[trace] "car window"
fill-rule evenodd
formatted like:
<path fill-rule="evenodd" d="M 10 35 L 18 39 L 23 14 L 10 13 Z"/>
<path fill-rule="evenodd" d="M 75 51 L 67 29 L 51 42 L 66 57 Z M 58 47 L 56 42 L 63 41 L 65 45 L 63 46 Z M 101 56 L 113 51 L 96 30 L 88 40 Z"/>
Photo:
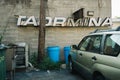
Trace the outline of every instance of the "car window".
<path fill-rule="evenodd" d="M 91 39 L 91 37 L 87 37 L 83 39 L 79 48 L 80 50 L 85 51 L 88 49 L 88 46 Z"/>
<path fill-rule="evenodd" d="M 100 48 L 102 37 L 102 35 L 97 35 L 93 36 L 89 36 L 83 39 L 79 46 L 79 48 L 81 51 L 85 51 L 97 53 L 100 53 Z"/>
<path fill-rule="evenodd" d="M 120 52 L 120 43 L 119 38 L 120 36 L 116 35 L 107 35 L 105 41 L 104 50 L 104 54 L 107 55 L 114 56 L 118 56 L 118 55 Z"/>

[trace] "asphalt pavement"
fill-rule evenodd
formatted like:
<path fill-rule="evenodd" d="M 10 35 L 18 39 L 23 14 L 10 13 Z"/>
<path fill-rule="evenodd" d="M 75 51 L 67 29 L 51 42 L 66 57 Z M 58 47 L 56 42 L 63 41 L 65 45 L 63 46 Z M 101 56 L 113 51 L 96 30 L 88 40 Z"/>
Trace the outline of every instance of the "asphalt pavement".
<path fill-rule="evenodd" d="M 79 75 L 81 74 L 71 74 L 67 69 L 64 69 L 60 70 L 54 70 L 40 71 L 31 71 L 27 72 L 23 71 L 21 72 L 17 72 L 16 71 L 14 80 L 85 80 Z"/>

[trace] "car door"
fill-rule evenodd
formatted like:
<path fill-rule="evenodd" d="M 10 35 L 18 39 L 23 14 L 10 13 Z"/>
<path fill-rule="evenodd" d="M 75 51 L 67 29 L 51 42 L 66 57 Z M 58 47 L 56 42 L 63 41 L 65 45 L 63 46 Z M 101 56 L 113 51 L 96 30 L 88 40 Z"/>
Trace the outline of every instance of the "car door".
<path fill-rule="evenodd" d="M 96 62 L 100 55 L 101 47 L 102 35 L 91 35 L 93 36 L 89 36 L 83 39 L 81 43 L 80 43 L 78 47 L 79 47 L 79 51 L 78 49 L 77 54 L 78 52 L 77 56 L 77 60 L 79 64 L 79 65 L 83 70 L 83 72 L 87 75 L 89 75 L 91 73 L 91 69 L 93 64 L 96 63 Z"/>

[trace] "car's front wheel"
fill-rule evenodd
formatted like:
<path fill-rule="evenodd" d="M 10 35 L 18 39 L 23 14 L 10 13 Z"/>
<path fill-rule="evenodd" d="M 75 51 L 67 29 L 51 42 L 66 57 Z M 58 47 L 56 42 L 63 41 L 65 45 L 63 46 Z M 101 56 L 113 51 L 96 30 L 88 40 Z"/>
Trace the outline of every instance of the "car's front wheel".
<path fill-rule="evenodd" d="M 105 77 L 103 75 L 99 74 L 95 74 L 93 77 L 93 80 L 105 80 Z"/>
<path fill-rule="evenodd" d="M 71 58 L 69 58 L 69 61 L 68 66 L 69 72 L 74 73 L 75 72 L 73 63 Z"/>

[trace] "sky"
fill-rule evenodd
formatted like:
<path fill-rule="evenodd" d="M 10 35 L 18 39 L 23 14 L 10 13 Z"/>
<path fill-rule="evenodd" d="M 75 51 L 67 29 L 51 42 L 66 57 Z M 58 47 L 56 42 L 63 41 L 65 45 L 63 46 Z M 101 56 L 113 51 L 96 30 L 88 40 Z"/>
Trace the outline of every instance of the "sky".
<path fill-rule="evenodd" d="M 112 0 L 112 18 L 116 17 L 120 17 L 120 0 Z"/>

